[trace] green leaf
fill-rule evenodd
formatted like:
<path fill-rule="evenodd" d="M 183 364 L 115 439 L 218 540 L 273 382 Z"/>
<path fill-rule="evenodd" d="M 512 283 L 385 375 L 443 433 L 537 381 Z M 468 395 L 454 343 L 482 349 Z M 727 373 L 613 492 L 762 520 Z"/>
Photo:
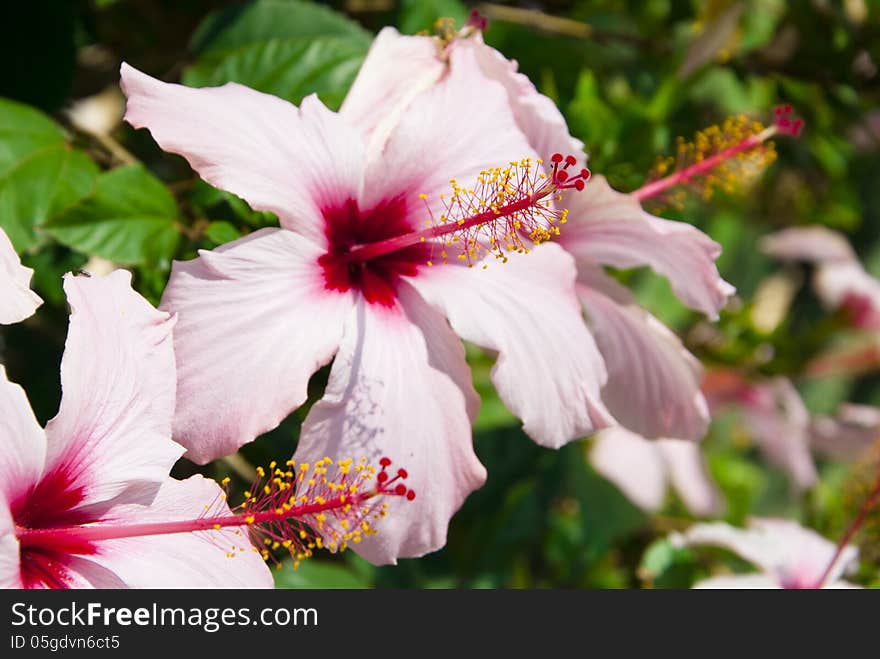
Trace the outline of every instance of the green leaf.
<path fill-rule="evenodd" d="M 596 472 L 588 462 L 588 454 L 583 442 L 566 446 L 571 458 L 565 466 L 572 483 L 574 497 L 578 500 L 582 527 L 584 531 L 584 548 L 586 556 L 591 561 L 603 555 L 618 540 L 632 533 L 643 526 L 646 518 L 644 513 L 633 505 L 616 487 Z"/>
<path fill-rule="evenodd" d="M 742 29 L 741 41 L 739 51 L 743 53 L 765 46 L 772 41 L 787 7 L 787 3 L 782 0 L 750 0 L 747 10 L 743 14 L 741 23 Z"/>
<path fill-rule="evenodd" d="M 316 93 L 329 108 L 338 108 L 362 64 L 368 48 L 362 42 L 340 37 L 318 37 L 312 38 L 281 39 L 277 38 L 244 46 L 217 60 L 210 59 L 197 63 L 184 73 L 183 82 L 191 87 L 216 86 L 232 81 L 281 97 L 298 104 L 307 94 Z"/>
<path fill-rule="evenodd" d="M 205 233 L 208 239 L 218 245 L 233 241 L 241 237 L 241 234 L 235 226 L 229 222 L 223 221 L 212 221 L 208 226 Z"/>
<path fill-rule="evenodd" d="M 35 232 L 34 228 L 75 203 L 90 192 L 99 169 L 84 153 L 71 149 L 61 129 L 49 118 L 36 109 L 0 98 L 0 225 L 7 233 L 18 251 L 33 250 L 45 240 Z"/>
<path fill-rule="evenodd" d="M 478 415 L 473 424 L 474 431 L 479 432 L 507 427 L 517 427 L 521 424 L 506 407 L 500 399 L 491 380 L 491 373 L 495 360 L 480 348 L 468 343 L 466 347 L 467 359 L 471 369 L 474 386 L 481 399 L 480 409 Z"/>
<path fill-rule="evenodd" d="M 219 220 L 227 221 L 234 225 L 240 222 L 259 228 L 278 225 L 278 219 L 275 214 L 267 211 L 255 211 L 242 199 L 231 193 L 215 188 L 198 178 L 185 200 L 196 214 L 201 214 Z"/>
<path fill-rule="evenodd" d="M 584 70 L 577 81 L 574 98 L 570 104 L 567 113 L 572 133 L 584 141 L 591 158 L 591 163 L 595 164 L 597 161 L 610 160 L 617 146 L 619 116 L 603 99 L 599 84 L 594 73 Z"/>
<path fill-rule="evenodd" d="M 691 574 L 695 566 L 695 560 L 690 549 L 683 547 L 676 547 L 669 538 L 665 537 L 656 540 L 647 547 L 643 555 L 638 570 L 640 578 L 650 583 L 652 587 L 669 588 L 687 588 L 693 580 Z"/>
<path fill-rule="evenodd" d="M 344 565 L 320 560 L 307 560 L 302 562 L 297 569 L 293 569 L 289 562 L 285 561 L 284 566 L 281 570 L 274 571 L 276 589 L 361 589 L 370 588 L 370 583 Z"/>
<path fill-rule="evenodd" d="M 799 385 L 801 395 L 808 409 L 815 414 L 833 414 L 839 405 L 847 400 L 851 393 L 853 386 L 852 378 L 841 376 L 827 376 L 822 378 L 807 380 Z"/>
<path fill-rule="evenodd" d="M 173 255 L 179 236 L 175 223 L 178 213 L 176 202 L 165 186 L 141 165 L 137 164 L 116 169 L 99 176 L 93 194 L 44 225 L 44 230 L 62 243 L 82 253 L 99 256 L 125 265 L 150 264 L 165 264 Z"/>
<path fill-rule="evenodd" d="M 716 107 L 723 114 L 754 113 L 761 110 L 767 110 L 774 102 L 777 87 L 773 81 L 754 76 L 748 76 L 742 80 L 731 68 L 712 68 L 699 75 L 690 88 L 689 95 L 692 100 Z"/>
<path fill-rule="evenodd" d="M 367 48 L 372 40 L 372 35 L 346 16 L 329 8 L 298 0 L 258 0 L 247 5 L 230 7 L 211 13 L 198 27 L 193 37 L 191 46 L 201 60 L 216 60 L 232 51 L 275 39 L 300 40 L 326 36 L 344 37 L 351 43 Z"/>
<path fill-rule="evenodd" d="M 63 277 L 65 273 L 79 270 L 86 264 L 87 258 L 83 255 L 72 252 L 62 245 L 51 244 L 35 253 L 22 255 L 23 264 L 33 269 L 32 287 L 47 303 L 64 309 L 66 298 L 63 288 Z"/>
<path fill-rule="evenodd" d="M 437 18 L 451 18 L 455 21 L 455 25 L 459 27 L 463 24 L 469 13 L 467 7 L 458 0 L 403 0 L 401 10 L 399 23 L 401 32 L 405 34 L 413 34 L 425 30 L 431 31 Z"/>

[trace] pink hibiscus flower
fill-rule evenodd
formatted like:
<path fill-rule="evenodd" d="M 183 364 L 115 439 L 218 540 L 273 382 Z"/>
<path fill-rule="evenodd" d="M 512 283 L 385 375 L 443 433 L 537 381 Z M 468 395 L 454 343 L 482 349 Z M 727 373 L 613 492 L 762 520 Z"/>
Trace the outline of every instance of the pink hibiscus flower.
<path fill-rule="evenodd" d="M 877 331 L 880 327 L 880 281 L 865 270 L 846 238 L 841 234 L 822 226 L 788 228 L 764 237 L 761 245 L 764 252 L 783 261 L 801 261 L 816 265 L 813 280 L 813 286 L 819 298 L 828 310 L 843 310 L 856 328 Z"/>
<path fill-rule="evenodd" d="M 722 248 L 691 225 L 655 217 L 645 212 L 640 204 L 641 195 L 616 193 L 600 176 L 593 176 L 582 193 L 566 199 L 567 222 L 557 241 L 575 257 L 578 271 L 577 290 L 609 373 L 601 398 L 614 417 L 626 427 L 648 438 L 673 437 L 699 440 L 705 433 L 710 415 L 700 389 L 701 367 L 672 333 L 655 318 L 636 305 L 630 292 L 605 274 L 602 267 L 627 268 L 647 266 L 669 279 L 676 294 L 686 305 L 714 319 L 735 289 L 720 278 L 714 262 Z M 586 161 L 582 142 L 569 135 L 566 123 L 553 101 L 539 93 L 527 77 L 517 72 L 517 65 L 483 42 L 479 21 L 471 20 L 458 38 L 448 41 L 426 36 L 402 36 L 392 28 L 384 28 L 376 38 L 366 60 L 339 113 L 370 137 L 370 149 L 381 151 L 394 127 L 450 76 L 461 75 L 465 66 L 476 66 L 480 74 L 502 86 L 516 126 L 537 153 L 574 153 L 579 165 Z M 734 155 L 761 142 L 756 140 L 730 150 Z"/>
<path fill-rule="evenodd" d="M 33 271 L 29 268 L 22 266 L 18 256 L 6 233 L 0 228 L 0 324 L 9 324 L 18 322 L 32 315 L 43 302 L 29 287 Z"/>
<path fill-rule="evenodd" d="M 785 472 L 791 481 L 793 489 L 799 492 L 810 488 L 818 481 L 818 475 L 812 454 L 812 450 L 837 460 L 852 461 L 864 455 L 880 436 L 880 409 L 872 406 L 843 403 L 839 405 L 834 415 L 811 415 L 794 384 L 788 378 L 776 377 L 748 381 L 737 371 L 720 369 L 711 371 L 704 382 L 703 388 L 713 413 L 725 410 L 736 410 L 745 429 L 768 461 Z"/>
<path fill-rule="evenodd" d="M 503 86 L 484 76 L 467 49 L 450 54 L 457 65 L 396 116 L 381 145 L 349 117 L 329 111 L 312 95 L 299 107 L 236 84 L 200 90 L 162 83 L 123 64 L 122 83 L 128 99 L 126 118 L 135 127 L 148 127 L 162 149 L 183 155 L 205 180 L 279 216 L 280 229 L 265 229 L 174 267 L 161 307 L 180 314 L 174 337 L 179 379 L 174 435 L 200 463 L 230 452 L 273 427 L 305 400 L 309 376 L 336 356 L 326 390 L 304 422 L 295 460 L 309 463 L 324 455 L 393 456 L 405 463 L 419 497 L 407 506 L 394 501 L 381 533 L 357 549 L 374 563 L 419 555 L 444 545 L 448 520 L 469 493 L 482 484 L 487 474 L 473 452 L 470 426 L 479 404 L 457 335 L 498 353 L 493 379 L 503 401 L 523 422 L 525 431 L 541 445 L 556 447 L 613 423 L 599 395 L 607 373 L 574 294 L 575 263 L 557 244 L 530 245 L 550 235 L 565 218 L 556 193 L 581 188 L 588 173 L 572 158 L 541 161 L 518 126 Z"/>
<path fill-rule="evenodd" d="M 784 589 L 859 588 L 841 578 L 846 571 L 855 567 L 858 556 L 858 548 L 848 545 L 839 551 L 837 546 L 814 531 L 789 520 L 765 518 L 751 518 L 746 529 L 737 528 L 721 522 L 694 525 L 685 532 L 672 537 L 673 543 L 682 546 L 712 545 L 728 549 L 759 568 L 761 573 L 711 577 L 695 584 L 695 588 L 759 588 Z"/>
<path fill-rule="evenodd" d="M 739 409 L 744 426 L 769 462 L 787 473 L 795 490 L 802 491 L 812 487 L 819 479 L 810 449 L 810 433 L 811 417 L 798 391 L 789 379 L 782 377 L 767 378 L 752 383 L 731 372 L 712 373 L 705 388 L 713 411 L 732 406 Z M 723 387 L 716 386 L 720 380 L 726 380 Z"/>
<path fill-rule="evenodd" d="M 144 535 L 142 525 L 231 514 L 216 483 L 198 476 L 180 481 L 168 477 L 170 468 L 184 450 L 170 439 L 175 385 L 171 332 L 174 323 L 168 314 L 156 311 L 130 288 L 130 273 L 118 271 L 105 278 L 66 276 L 64 285 L 73 311 L 61 371 L 63 398 L 59 412 L 43 431 L 36 421 L 21 387 L 8 381 L 0 366 L 0 586 L 13 588 L 148 587 L 267 587 L 273 584 L 267 568 L 258 553 L 244 552 L 233 561 L 227 558 L 231 548 L 241 546 L 242 523 L 205 534 L 191 533 Z"/>

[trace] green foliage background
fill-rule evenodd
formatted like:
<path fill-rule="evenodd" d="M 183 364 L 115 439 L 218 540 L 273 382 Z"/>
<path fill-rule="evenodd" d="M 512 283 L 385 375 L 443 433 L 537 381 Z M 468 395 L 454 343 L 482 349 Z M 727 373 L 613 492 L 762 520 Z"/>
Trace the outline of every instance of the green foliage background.
<path fill-rule="evenodd" d="M 750 320 L 754 293 L 763 280 L 781 268 L 756 250 L 757 238 L 779 227 L 818 223 L 845 231 L 873 274 L 880 274 L 880 75 L 880 3 L 872 1 L 693 0 L 551 0 L 526 3 L 531 12 L 505 13 L 492 5 L 486 40 L 512 59 L 564 111 L 572 133 L 586 143 L 592 170 L 605 174 L 618 190 L 633 190 L 641 184 L 658 156 L 673 153 L 676 139 L 741 111 L 769 123 L 774 104 L 791 102 L 808 125 L 801 140 L 779 139 L 779 159 L 748 191 L 659 210 L 667 217 L 693 222 L 723 244 L 721 273 L 738 288 L 740 303 L 724 314 L 711 345 L 691 340 L 702 320 L 678 304 L 665 282 L 642 271 L 621 273 L 647 308 L 678 330 L 707 364 L 730 364 L 753 374 L 793 376 L 812 411 L 830 413 L 843 400 L 880 404 L 879 371 L 820 379 L 803 378 L 806 363 L 828 345 L 852 339 L 840 318 L 826 316 L 805 286 L 781 326 L 764 333 Z M 0 329 L 3 359 L 11 378 L 25 387 L 41 422 L 55 414 L 60 396 L 58 373 L 67 316 L 60 276 L 97 256 L 132 268 L 138 291 L 157 304 L 172 263 L 276 221 L 198 180 L 182 159 L 159 152 L 147 133 L 119 124 L 107 141 L 72 126 L 66 110 L 70 103 L 116 84 L 121 60 L 163 79 L 200 87 L 236 81 L 296 102 L 315 91 L 331 109 L 340 105 L 377 30 L 390 24 L 409 34 L 431 29 L 440 15 L 463 21 L 470 7 L 456 0 L 353 0 L 319 4 L 300 0 L 258 0 L 242 5 L 210 0 L 98 0 L 5 3 L 0 73 L 0 223 L 35 274 L 35 289 L 47 302 L 27 323 Z M 723 552 L 677 550 L 662 538 L 691 519 L 672 496 L 661 515 L 645 516 L 591 469 L 586 459 L 589 439 L 555 451 L 541 449 L 528 440 L 494 393 L 488 377 L 491 360 L 478 349 L 468 351 L 483 404 L 473 441 L 490 477 L 453 520 L 446 549 L 424 558 L 377 569 L 352 555 L 322 556 L 277 574 L 279 587 L 685 587 L 721 564 L 734 571 L 749 568 Z M 728 501 L 725 519 L 736 524 L 753 514 L 790 516 L 836 538 L 852 513 L 863 476 L 858 467 L 822 462 L 822 483 L 802 497 L 793 497 L 784 475 L 766 465 L 733 418 L 718 419 L 706 443 L 711 468 Z M 274 431 L 240 451 L 245 462 L 258 465 L 291 455 L 307 404 Z M 230 472 L 238 489 L 247 485 L 226 461 L 200 469 L 217 479 Z M 880 584 L 869 548 L 857 581 Z M 320 397 L 327 369 L 313 378 L 310 403 Z M 182 460 L 174 475 L 184 476 L 198 469 Z"/>

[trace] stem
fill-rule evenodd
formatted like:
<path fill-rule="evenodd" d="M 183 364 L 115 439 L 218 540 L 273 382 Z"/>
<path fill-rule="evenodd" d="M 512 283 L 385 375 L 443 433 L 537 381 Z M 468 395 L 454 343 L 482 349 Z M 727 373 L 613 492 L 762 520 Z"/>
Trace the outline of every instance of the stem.
<path fill-rule="evenodd" d="M 775 134 L 778 130 L 776 126 L 770 126 L 759 133 L 750 136 L 737 144 L 718 153 L 668 176 L 646 184 L 631 194 L 640 201 L 654 197 L 674 186 L 685 183 L 691 179 L 707 172 L 726 160 L 756 147 Z"/>
<path fill-rule="evenodd" d="M 111 136 L 108 134 L 94 133 L 89 134 L 96 139 L 111 155 L 119 163 L 123 165 L 137 163 L 140 161 Z"/>
<path fill-rule="evenodd" d="M 236 526 L 246 526 L 271 522 L 300 519 L 304 516 L 327 512 L 350 505 L 354 507 L 375 496 L 386 492 L 377 489 L 360 495 L 338 496 L 327 500 L 323 503 L 310 503 L 292 507 L 280 514 L 273 510 L 250 513 L 246 512 L 216 517 L 208 517 L 186 520 L 137 524 L 113 524 L 99 523 L 75 526 L 33 529 L 16 526 L 15 532 L 21 546 L 41 544 L 40 539 L 61 535 L 65 541 L 74 540 L 92 542 L 112 539 L 204 531 Z"/>
<path fill-rule="evenodd" d="M 816 587 L 819 588 L 823 587 L 833 568 L 839 559 L 842 553 L 853 537 L 863 524 L 868 514 L 880 501 L 880 471 L 878 471 L 877 478 L 870 493 L 863 503 L 856 517 L 847 529 L 837 546 L 835 553 L 817 583 Z"/>
<path fill-rule="evenodd" d="M 633 34 L 595 28 L 590 24 L 575 20 L 548 14 L 540 10 L 534 9 L 512 7 L 493 3 L 481 3 L 477 8 L 491 21 L 498 21 L 518 24 L 546 32 L 582 39 L 587 39 L 603 42 L 616 40 L 642 47 L 648 47 L 652 50 L 666 50 L 665 46 Z"/>

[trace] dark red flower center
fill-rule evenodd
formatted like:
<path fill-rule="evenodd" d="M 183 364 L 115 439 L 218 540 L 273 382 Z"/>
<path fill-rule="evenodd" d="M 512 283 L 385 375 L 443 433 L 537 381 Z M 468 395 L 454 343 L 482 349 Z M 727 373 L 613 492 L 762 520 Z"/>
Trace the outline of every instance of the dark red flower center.
<path fill-rule="evenodd" d="M 44 476 L 37 485 L 21 493 L 11 504 L 12 517 L 16 527 L 26 529 L 48 529 L 80 524 L 90 521 L 89 515 L 75 508 L 84 500 L 83 486 L 77 486 L 75 477 L 63 467 Z M 66 588 L 70 586 L 69 564 L 74 556 L 94 554 L 96 549 L 92 543 L 73 539 L 66 539 L 62 533 L 40 537 L 26 536 L 20 540 L 20 566 L 22 582 L 25 588 Z"/>
<path fill-rule="evenodd" d="M 426 245 L 415 245 L 365 261 L 356 261 L 348 258 L 349 251 L 355 246 L 378 242 L 412 232 L 413 228 L 407 220 L 407 201 L 402 196 L 383 201 L 369 210 L 360 209 L 356 200 L 350 198 L 338 206 L 324 209 L 325 231 L 329 245 L 328 251 L 318 259 L 322 268 L 326 290 L 343 291 L 358 290 L 370 304 L 393 306 L 400 277 L 416 275 L 420 266 L 424 266 L 430 257 Z"/>

